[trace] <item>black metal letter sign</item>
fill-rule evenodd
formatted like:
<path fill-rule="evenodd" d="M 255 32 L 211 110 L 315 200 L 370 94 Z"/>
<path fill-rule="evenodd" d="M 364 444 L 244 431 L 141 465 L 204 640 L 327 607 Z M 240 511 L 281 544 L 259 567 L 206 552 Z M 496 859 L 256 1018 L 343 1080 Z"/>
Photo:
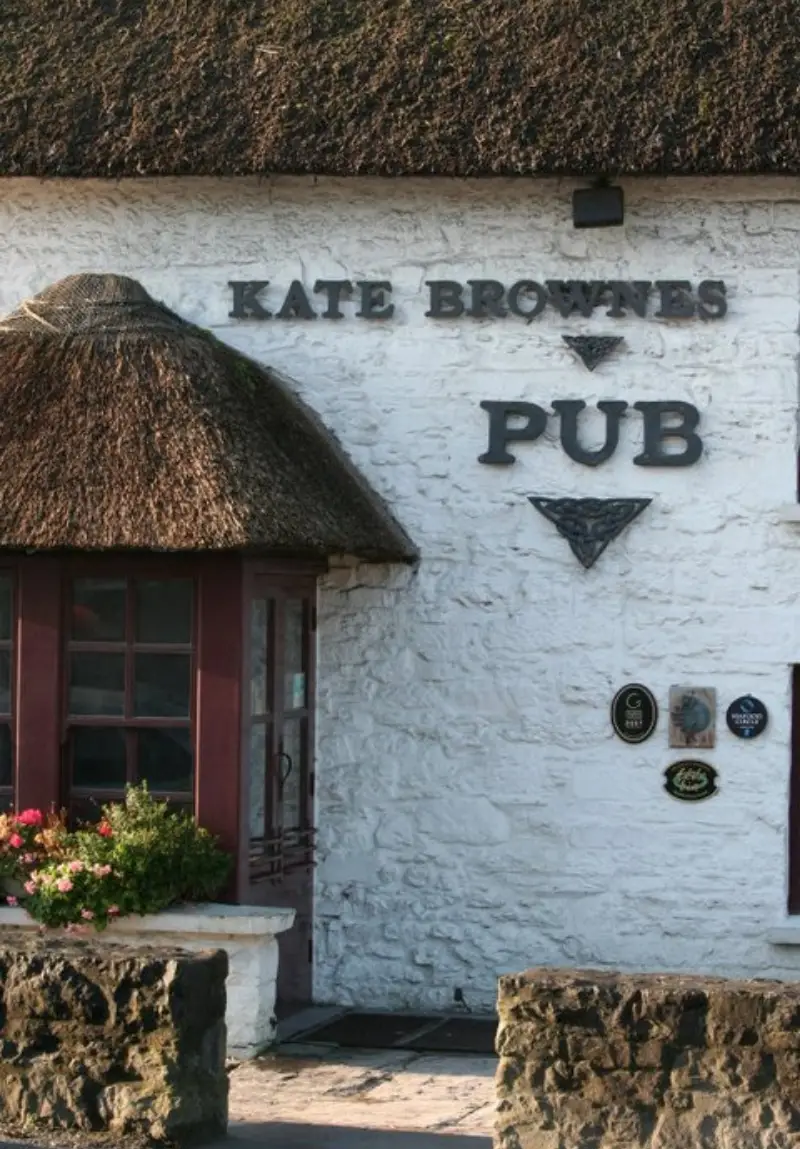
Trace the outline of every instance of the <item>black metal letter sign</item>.
<path fill-rule="evenodd" d="M 726 714 L 727 725 L 733 734 L 742 739 L 752 739 L 761 734 L 767 726 L 768 718 L 767 710 L 763 702 L 752 696 L 748 695 L 737 698 L 729 707 Z"/>
<path fill-rule="evenodd" d="M 629 683 L 618 691 L 613 700 L 611 707 L 611 718 L 613 729 L 622 740 L 631 744 L 637 744 L 643 742 L 651 736 L 656 727 L 658 719 L 658 707 L 654 696 L 648 688 L 636 683 Z"/>
<path fill-rule="evenodd" d="M 717 773 L 714 767 L 707 763 L 695 760 L 685 760 L 673 764 L 666 769 L 664 789 L 671 796 L 682 801 L 695 802 L 708 798 L 718 792 L 716 783 Z"/>

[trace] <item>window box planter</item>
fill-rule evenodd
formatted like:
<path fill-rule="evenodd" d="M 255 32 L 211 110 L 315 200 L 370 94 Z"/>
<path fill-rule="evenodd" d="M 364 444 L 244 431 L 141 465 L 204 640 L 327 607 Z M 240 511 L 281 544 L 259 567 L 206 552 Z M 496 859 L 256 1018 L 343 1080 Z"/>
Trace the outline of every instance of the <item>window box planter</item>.
<path fill-rule="evenodd" d="M 294 910 L 210 903 L 205 904 L 177 906 L 158 914 L 120 918 L 103 931 L 88 930 L 85 936 L 93 942 L 135 946 L 178 947 L 190 951 L 222 949 L 227 952 L 229 961 L 226 1016 L 228 1057 L 237 1060 L 251 1059 L 275 1041 L 275 1007 L 278 949 L 277 935 L 291 928 L 294 920 Z M 42 929 L 22 908 L 0 907 L 0 928 L 32 932 Z"/>

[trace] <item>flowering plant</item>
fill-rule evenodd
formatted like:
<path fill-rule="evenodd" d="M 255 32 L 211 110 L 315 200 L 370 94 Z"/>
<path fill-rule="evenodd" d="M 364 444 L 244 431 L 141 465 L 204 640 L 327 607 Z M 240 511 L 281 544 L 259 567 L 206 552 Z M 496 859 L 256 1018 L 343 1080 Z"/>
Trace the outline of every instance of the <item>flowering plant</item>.
<path fill-rule="evenodd" d="M 0 815 L 0 879 L 23 882 L 31 868 L 46 858 L 53 858 L 60 855 L 65 846 L 66 828 L 63 818 L 55 814 L 45 815 L 37 809 L 28 809 L 16 815 L 6 814 Z"/>
<path fill-rule="evenodd" d="M 43 817 L 38 833 L 42 838 L 39 852 L 9 845 L 18 858 L 14 876 L 21 880 L 25 895 L 6 898 L 12 904 L 21 903 L 30 915 L 45 926 L 74 928 L 89 924 L 100 930 L 119 915 L 155 913 L 181 901 L 208 901 L 216 895 L 227 879 L 231 860 L 209 833 L 196 825 L 191 815 L 171 810 L 166 802 L 153 799 L 145 785 L 127 788 L 124 802 L 105 805 L 99 825 L 88 825 L 68 834 L 61 821 L 58 833 L 46 831 Z M 15 830 L 9 830 L 9 844 Z"/>

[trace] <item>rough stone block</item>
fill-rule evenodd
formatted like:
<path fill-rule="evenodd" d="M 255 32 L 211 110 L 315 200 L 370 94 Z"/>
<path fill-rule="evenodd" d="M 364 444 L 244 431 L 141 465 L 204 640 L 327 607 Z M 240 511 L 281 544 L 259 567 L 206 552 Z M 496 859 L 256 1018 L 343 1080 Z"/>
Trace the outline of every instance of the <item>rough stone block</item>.
<path fill-rule="evenodd" d="M 500 978 L 498 1048 L 501 1058 L 497 1079 L 497 1143 L 500 1149 L 548 1149 L 549 1145 L 584 1149 L 794 1149 L 800 1142 L 800 1051 L 799 1047 L 800 985 L 766 981 L 736 981 L 679 975 L 642 975 L 544 969 Z"/>
<path fill-rule="evenodd" d="M 228 1085 L 225 1064 L 225 1025 L 227 957 L 223 951 L 193 954 L 171 948 L 139 950 L 89 942 L 23 940 L 0 947 L 0 1131 L 37 1131 L 108 1132 L 115 1135 L 145 1135 L 156 1140 L 215 1136 L 226 1131 Z"/>

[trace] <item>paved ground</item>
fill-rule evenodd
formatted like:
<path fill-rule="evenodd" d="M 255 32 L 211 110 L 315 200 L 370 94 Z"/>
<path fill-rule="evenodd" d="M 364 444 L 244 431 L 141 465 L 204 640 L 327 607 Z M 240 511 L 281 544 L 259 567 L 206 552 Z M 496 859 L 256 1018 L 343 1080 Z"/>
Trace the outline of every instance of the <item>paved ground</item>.
<path fill-rule="evenodd" d="M 495 1058 L 461 1055 L 427 1055 L 393 1051 L 365 1052 L 329 1048 L 293 1046 L 289 1056 L 285 1047 L 273 1056 L 241 1066 L 231 1074 L 231 1122 L 229 1139 L 213 1149 L 313 1149 L 490 1149 L 493 1115 L 493 1080 L 496 1064 Z"/>

